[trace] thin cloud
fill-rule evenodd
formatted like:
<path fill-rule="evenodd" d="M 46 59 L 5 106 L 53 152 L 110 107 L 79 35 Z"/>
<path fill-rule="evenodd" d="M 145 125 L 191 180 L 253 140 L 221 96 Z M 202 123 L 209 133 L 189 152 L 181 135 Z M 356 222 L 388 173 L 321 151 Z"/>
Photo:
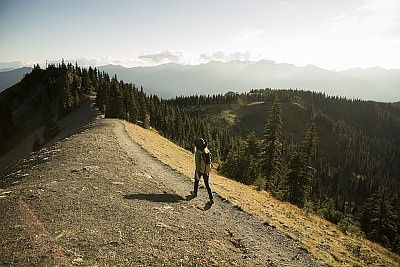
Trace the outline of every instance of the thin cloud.
<path fill-rule="evenodd" d="M 34 63 L 30 62 L 14 61 L 10 62 L 1 62 L 0 65 L 0 69 L 7 68 L 7 69 L 20 68 L 26 66 L 33 66 Z"/>
<path fill-rule="evenodd" d="M 235 60 L 244 61 L 250 61 L 252 57 L 249 52 L 240 52 L 240 51 L 228 53 L 223 51 L 219 51 L 212 53 L 192 54 L 180 51 L 173 51 L 165 50 L 167 51 L 149 53 L 137 55 L 133 55 L 121 58 L 118 58 L 110 55 L 101 57 L 82 56 L 77 58 L 64 59 L 64 62 L 75 64 L 76 61 L 79 66 L 87 67 L 90 66 L 94 67 L 108 65 L 120 65 L 125 67 L 148 66 L 154 66 L 173 62 L 174 63 L 185 65 L 195 65 L 212 61 L 218 61 L 227 62 Z M 46 62 L 27 62 L 17 61 L 15 62 L 10 62 L 0 63 L 0 68 L 4 68 L 8 67 L 15 68 L 25 66 L 31 66 L 38 63 L 44 68 Z M 62 59 L 53 59 L 47 60 L 47 64 L 56 64 L 60 63 Z"/>
<path fill-rule="evenodd" d="M 212 54 L 200 54 L 199 59 L 200 57 L 200 60 L 208 62 L 213 60 L 227 62 L 234 60 L 246 61 L 250 60 L 251 56 L 250 53 L 246 52 L 242 52 L 226 53 L 222 51 L 219 51 Z"/>
<path fill-rule="evenodd" d="M 348 32 L 352 31 L 357 34 L 372 35 L 380 35 L 389 32 L 395 32 L 400 33 L 400 1 L 396 0 L 370 0 L 359 8 L 346 11 L 331 18 L 323 22 L 333 30 L 344 30 Z"/>
<path fill-rule="evenodd" d="M 157 53 L 145 54 L 138 56 L 138 59 L 146 61 L 149 63 L 154 63 L 156 64 L 174 62 L 181 62 L 183 56 L 182 52 L 163 51 Z"/>

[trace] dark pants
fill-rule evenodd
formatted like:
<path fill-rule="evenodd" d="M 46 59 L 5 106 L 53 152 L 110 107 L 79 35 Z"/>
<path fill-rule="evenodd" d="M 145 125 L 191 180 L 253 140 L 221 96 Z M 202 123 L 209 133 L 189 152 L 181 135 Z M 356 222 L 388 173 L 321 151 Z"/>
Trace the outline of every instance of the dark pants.
<path fill-rule="evenodd" d="M 210 200 L 214 199 L 213 198 L 212 192 L 209 183 L 209 174 L 203 174 L 199 172 L 197 172 L 197 173 L 199 180 L 195 179 L 197 178 L 195 176 L 194 187 L 194 194 L 197 195 L 199 183 L 200 178 L 203 177 L 206 188 L 207 189 Z"/>

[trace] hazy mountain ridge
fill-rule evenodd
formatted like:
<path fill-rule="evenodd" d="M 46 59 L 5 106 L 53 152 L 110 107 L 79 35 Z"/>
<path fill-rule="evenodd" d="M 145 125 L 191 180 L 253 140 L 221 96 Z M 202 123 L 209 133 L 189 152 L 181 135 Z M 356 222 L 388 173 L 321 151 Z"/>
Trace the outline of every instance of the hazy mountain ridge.
<path fill-rule="evenodd" d="M 250 61 L 242 61 L 236 60 L 228 62 L 214 61 L 197 65 L 182 65 L 175 63 L 169 63 L 157 66 L 137 67 L 128 68 L 120 65 L 106 65 L 97 67 L 100 71 L 104 71 L 112 75 L 117 74 L 118 78 L 144 87 L 147 92 L 166 98 L 174 97 L 180 95 L 225 93 L 229 91 L 243 92 L 257 88 L 295 88 L 314 91 L 324 92 L 330 95 L 337 95 L 366 100 L 389 102 L 396 102 L 400 100 L 400 69 L 385 69 L 377 67 L 364 69 L 360 68 L 355 68 L 336 72 L 323 69 L 313 65 L 301 67 L 286 63 L 276 63 L 270 60 Z M 22 80 L 24 74 L 31 71 L 31 67 L 0 71 L 0 92 Z"/>
<path fill-rule="evenodd" d="M 224 93 L 231 91 L 243 92 L 255 88 L 296 88 L 324 92 L 331 95 L 337 95 L 368 100 L 394 102 L 400 100 L 400 70 L 396 69 L 387 70 L 382 68 L 352 69 L 336 72 L 327 70 L 311 65 L 300 67 L 285 63 L 278 63 L 268 60 L 262 60 L 257 62 L 245 61 L 234 61 L 226 62 L 212 61 L 208 63 L 196 65 L 181 65 L 172 63 L 151 67 L 138 67 L 126 68 L 121 66 L 109 65 L 97 67 L 101 70 L 113 75 L 115 72 L 119 78 L 148 88 L 152 88 L 151 93 L 155 93 L 163 97 L 172 97 L 180 95 Z"/>
<path fill-rule="evenodd" d="M 23 67 L 21 68 L 11 70 L 1 71 L 0 72 L 0 92 L 1 92 L 6 89 L 17 83 L 23 78 L 25 74 L 31 72 L 32 68 L 28 67 Z"/>

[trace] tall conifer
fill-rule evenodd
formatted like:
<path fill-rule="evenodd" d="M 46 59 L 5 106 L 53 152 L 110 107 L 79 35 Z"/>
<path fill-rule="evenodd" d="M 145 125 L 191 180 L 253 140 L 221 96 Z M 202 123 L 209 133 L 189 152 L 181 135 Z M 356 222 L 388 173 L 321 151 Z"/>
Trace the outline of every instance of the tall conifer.
<path fill-rule="evenodd" d="M 262 142 L 261 152 L 260 167 L 261 176 L 264 181 L 266 189 L 275 192 L 278 190 L 277 186 L 282 176 L 282 154 L 281 156 L 282 149 L 281 134 L 282 124 L 281 113 L 282 113 L 280 101 L 277 95 L 275 95 L 274 101 L 271 107 L 268 115 L 268 119 L 266 124 L 264 132 L 265 132 Z"/>

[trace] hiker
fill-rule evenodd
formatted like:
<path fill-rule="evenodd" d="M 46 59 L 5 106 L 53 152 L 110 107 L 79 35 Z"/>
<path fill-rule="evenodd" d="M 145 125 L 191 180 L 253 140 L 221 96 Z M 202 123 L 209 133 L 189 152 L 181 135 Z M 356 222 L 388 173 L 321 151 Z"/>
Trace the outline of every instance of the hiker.
<path fill-rule="evenodd" d="M 209 197 L 209 203 L 214 204 L 212 192 L 209 183 L 209 176 L 211 168 L 211 154 L 207 147 L 207 141 L 202 138 L 195 139 L 195 162 L 196 168 L 195 172 L 194 191 L 190 192 L 193 198 L 198 196 L 197 195 L 200 178 L 203 177 L 205 185 L 207 189 Z"/>

